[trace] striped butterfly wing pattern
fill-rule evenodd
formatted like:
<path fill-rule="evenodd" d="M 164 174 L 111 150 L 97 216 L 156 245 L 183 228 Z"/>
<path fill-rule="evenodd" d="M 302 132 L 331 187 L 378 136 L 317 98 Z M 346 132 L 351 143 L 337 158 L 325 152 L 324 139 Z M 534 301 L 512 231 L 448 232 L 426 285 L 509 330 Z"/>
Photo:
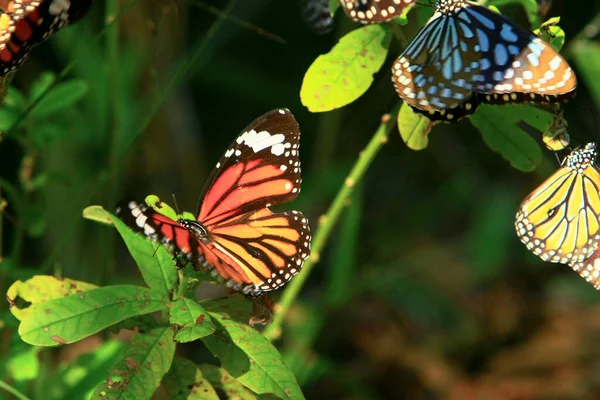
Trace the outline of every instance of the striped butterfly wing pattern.
<path fill-rule="evenodd" d="M 433 120 L 456 120 L 475 112 L 480 103 L 500 104 L 529 102 L 538 103 L 549 103 L 566 101 L 575 95 L 577 84 L 575 74 L 562 56 L 543 40 L 518 26 L 504 16 L 468 0 L 438 0 L 434 15 L 418 33 L 392 67 L 392 78 L 397 94 L 412 108 Z"/>
<path fill-rule="evenodd" d="M 51 35 L 65 26 L 80 20 L 91 7 L 93 0 L 0 0 L 0 8 L 3 12 L 0 18 L 0 76 L 5 76 L 9 73 L 16 70 L 26 60 L 32 48 L 46 40 Z"/>
<path fill-rule="evenodd" d="M 340 0 L 342 7 L 349 18 L 355 21 L 363 23 L 380 23 L 389 21 L 396 17 L 400 16 L 407 8 L 417 3 L 417 0 Z"/>
<path fill-rule="evenodd" d="M 523 201 L 516 215 L 515 228 L 520 239 L 528 249 L 545 261 L 569 265 L 596 288 L 600 288 L 600 264 L 595 261 L 600 257 L 596 254 L 600 238 L 600 171 L 595 161 L 596 155 L 595 143 L 589 143 L 582 148 L 572 151 L 563 162 L 562 166 Z"/>
<path fill-rule="evenodd" d="M 134 202 L 125 203 L 117 208 L 117 215 L 132 228 L 153 240 L 161 242 L 174 252 L 185 256 L 199 266 L 212 269 L 213 273 L 227 281 L 228 286 L 243 293 L 256 296 L 284 285 L 299 271 L 310 253 L 310 230 L 307 219 L 298 211 L 274 213 L 268 207 L 288 202 L 297 197 L 301 186 L 299 151 L 300 128 L 288 109 L 278 109 L 270 112 L 253 121 L 237 138 L 219 161 L 208 179 L 200 199 L 199 210 L 196 220 L 181 219 L 176 221 L 157 213 L 147 206 Z"/>

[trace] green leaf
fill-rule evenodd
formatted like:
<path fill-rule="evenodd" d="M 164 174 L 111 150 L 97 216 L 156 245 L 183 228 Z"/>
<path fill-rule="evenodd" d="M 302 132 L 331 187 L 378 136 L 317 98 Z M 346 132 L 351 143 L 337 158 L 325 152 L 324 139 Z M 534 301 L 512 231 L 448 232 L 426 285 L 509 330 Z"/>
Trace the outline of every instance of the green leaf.
<path fill-rule="evenodd" d="M 178 220 L 178 216 L 175 210 L 167 204 L 161 201 L 159 197 L 155 195 L 148 195 L 145 199 L 145 203 L 149 206 L 153 208 L 156 212 L 168 217 L 176 221 Z M 195 220 L 195 217 L 190 218 Z"/>
<path fill-rule="evenodd" d="M 139 400 L 150 399 L 160 384 L 162 379 L 171 367 L 175 351 L 176 344 L 173 340 L 173 329 L 169 326 L 156 328 L 146 333 L 137 333 L 132 339 L 128 347 L 113 365 L 106 380 L 97 386 L 92 397 L 94 399 L 118 399 L 122 400 L 131 399 Z"/>
<path fill-rule="evenodd" d="M 38 78 L 34 81 L 30 90 L 30 94 L 29 98 L 31 103 L 32 103 L 48 90 L 49 90 L 56 80 L 56 76 L 51 72 L 46 72 L 41 73 Z"/>
<path fill-rule="evenodd" d="M 48 92 L 33 110 L 32 114 L 36 119 L 41 120 L 45 119 L 54 114 L 72 107 L 86 95 L 88 91 L 88 86 L 87 82 L 81 79 L 74 79 L 69 81 L 57 84 Z"/>
<path fill-rule="evenodd" d="M 565 33 L 561 27 L 557 25 L 560 21 L 560 17 L 554 17 L 544 22 L 539 28 L 534 31 L 535 34 L 539 36 L 545 41 L 551 45 L 555 50 L 560 51 L 565 43 Z"/>
<path fill-rule="evenodd" d="M 203 308 L 207 311 L 226 314 L 231 318 L 239 322 L 246 323 L 248 322 L 252 315 L 252 302 L 244 296 L 240 294 L 235 294 L 223 298 L 217 299 L 204 300 L 200 302 Z"/>
<path fill-rule="evenodd" d="M 328 0 L 328 8 L 331 16 L 335 15 L 335 13 L 337 10 L 341 5 L 340 1 L 338 0 Z"/>
<path fill-rule="evenodd" d="M 304 398 L 295 377 L 283 363 L 281 356 L 275 347 L 263 336 L 259 332 L 245 324 L 235 321 L 229 313 L 222 309 L 218 312 L 208 311 L 215 323 L 220 329 L 213 335 L 205 337 L 202 340 L 215 357 L 219 359 L 223 368 L 244 385 L 258 394 L 272 393 L 281 398 L 300 399 Z"/>
<path fill-rule="evenodd" d="M 13 283 L 8 289 L 6 294 L 7 298 L 11 304 L 10 311 L 17 319 L 21 321 L 38 308 L 38 305 L 49 301 L 53 299 L 63 298 L 68 296 L 97 288 L 97 286 L 89 283 L 65 278 L 58 278 L 51 276 L 35 276 L 23 282 L 19 280 Z M 18 302 L 22 302 L 32 303 L 28 308 L 19 308 Z"/>
<path fill-rule="evenodd" d="M 596 107 L 600 107 L 600 79 L 598 79 L 598 71 L 600 71 L 600 45 L 592 41 L 586 40 L 578 40 L 571 43 L 570 48 L 571 54 L 577 65 L 578 75 L 578 79 L 581 79 L 589 91 Z"/>
<path fill-rule="evenodd" d="M 2 107 L 0 110 L 0 132 L 4 132 L 9 130 L 14 124 L 18 119 L 20 114 L 15 111 L 8 108 Z"/>
<path fill-rule="evenodd" d="M 67 134 L 67 130 L 62 126 L 50 123 L 46 121 L 42 124 L 41 124 L 31 131 L 31 136 L 34 143 L 39 149 L 43 149 L 54 141 L 63 137 Z"/>
<path fill-rule="evenodd" d="M 504 158 L 509 161 L 514 168 L 527 172 L 534 170 L 541 161 L 541 150 L 536 141 L 523 131 L 523 128 L 532 128 L 542 133 L 551 120 L 551 114 L 529 105 L 515 105 L 493 106 L 483 104 L 470 118 L 471 123 L 480 130 L 484 140 L 488 146 L 497 152 Z"/>
<path fill-rule="evenodd" d="M 163 382 L 165 388 L 168 394 L 168 399 L 181 400 L 200 400 L 204 399 L 209 400 L 219 400 L 219 396 L 209 381 L 203 375 L 202 371 L 194 363 L 189 360 L 180 358 L 175 358 L 172 365 Z"/>
<path fill-rule="evenodd" d="M 167 296 L 177 280 L 177 274 L 172 255 L 162 246 L 131 230 L 117 217 L 98 206 L 93 206 L 85 209 L 83 215 L 87 218 L 105 223 L 112 221 L 125 242 L 126 246 L 139 267 L 145 282 L 151 288 L 162 293 Z"/>
<path fill-rule="evenodd" d="M 106 379 L 106 373 L 110 368 L 116 358 L 125 348 L 125 344 L 117 340 L 110 340 L 97 348 L 91 349 L 86 353 L 79 355 L 77 359 L 71 362 L 62 364 L 59 368 L 56 374 L 48 379 L 48 386 L 44 388 L 44 392 L 49 399 L 72 399 L 81 398 L 89 399 L 93 391 L 102 381 Z"/>
<path fill-rule="evenodd" d="M 398 114 L 398 129 L 403 140 L 411 150 L 421 150 L 427 147 L 429 141 L 428 136 L 433 125 L 431 121 L 423 115 L 415 112 L 405 103 L 402 105 Z"/>
<path fill-rule="evenodd" d="M 38 357 L 38 352 L 42 349 L 38 347 L 30 347 L 20 352 L 16 353 L 13 357 L 9 358 L 6 363 L 6 368 L 11 378 L 18 382 L 36 379 L 39 375 L 40 369 L 40 363 Z"/>
<path fill-rule="evenodd" d="M 249 390 L 237 380 L 233 377 L 223 368 L 217 366 L 206 364 L 198 366 L 204 376 L 213 386 L 215 388 L 219 389 L 225 393 L 227 399 L 249 400 L 253 400 L 257 399 L 257 396 Z"/>
<path fill-rule="evenodd" d="M 18 330 L 22 340 L 30 344 L 41 346 L 55 346 L 61 344 L 72 343 L 128 318 L 161 310 L 167 307 L 167 300 L 162 294 L 147 288 L 130 285 L 123 285 L 99 288 L 48 301 L 41 304 L 23 319 Z"/>
<path fill-rule="evenodd" d="M 203 307 L 195 301 L 187 298 L 182 297 L 174 301 L 170 309 L 170 323 L 182 327 L 175 333 L 175 340 L 179 342 L 190 342 L 200 338 L 211 334 L 215 332 L 216 328 L 212 322 L 210 317 Z"/>
<path fill-rule="evenodd" d="M 485 5 L 501 6 L 509 4 L 520 4 L 524 9 L 527 15 L 530 24 L 535 28 L 540 26 L 540 21 L 539 10 L 538 5 L 536 0 L 489 0 Z"/>
<path fill-rule="evenodd" d="M 391 38 L 391 30 L 384 25 L 368 25 L 350 32 L 339 41 L 330 52 L 320 56 L 314 61 L 305 74 L 300 93 L 302 103 L 312 112 L 320 112 L 329 111 L 351 103 L 367 91 L 373 81 L 373 76 L 382 66 L 386 58 Z"/>

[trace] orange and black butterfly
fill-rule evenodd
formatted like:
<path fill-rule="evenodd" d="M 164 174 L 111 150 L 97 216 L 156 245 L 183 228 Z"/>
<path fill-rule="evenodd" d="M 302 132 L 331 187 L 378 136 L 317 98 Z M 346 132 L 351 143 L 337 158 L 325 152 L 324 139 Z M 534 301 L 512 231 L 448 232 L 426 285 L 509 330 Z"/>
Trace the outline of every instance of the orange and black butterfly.
<path fill-rule="evenodd" d="M 571 267 L 596 288 L 600 290 L 600 170 L 596 162 L 596 143 L 589 143 L 582 148 L 574 150 L 568 155 L 559 169 L 528 196 L 523 201 L 516 216 L 515 225 L 518 236 L 528 249 L 545 261 L 567 264 Z"/>
<path fill-rule="evenodd" d="M 116 213 L 130 228 L 164 245 L 175 254 L 182 255 L 199 267 L 213 269 L 214 274 L 226 280 L 228 286 L 245 294 L 257 296 L 264 292 L 274 290 L 286 283 L 301 270 L 303 264 L 310 254 L 311 235 L 307 219 L 298 211 L 274 213 L 268 207 L 288 202 L 297 197 L 301 184 L 299 152 L 300 127 L 288 109 L 278 109 L 267 113 L 254 121 L 239 135 L 222 157 L 209 177 L 200 199 L 196 220 L 180 218 L 176 221 L 156 212 L 151 208 L 135 201 L 123 202 L 117 206 Z"/>
<path fill-rule="evenodd" d="M 0 76 L 4 76 L 17 69 L 28 56 L 32 48 L 44 41 L 51 35 L 63 27 L 80 19 L 91 7 L 93 0 L 0 0 Z"/>

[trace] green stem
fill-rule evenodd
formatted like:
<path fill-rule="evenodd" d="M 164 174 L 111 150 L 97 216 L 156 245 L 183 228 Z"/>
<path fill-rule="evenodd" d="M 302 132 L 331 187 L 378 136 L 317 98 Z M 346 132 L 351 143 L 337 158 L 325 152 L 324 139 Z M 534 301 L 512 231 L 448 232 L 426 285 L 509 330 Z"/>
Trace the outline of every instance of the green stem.
<path fill-rule="evenodd" d="M 322 251 L 345 206 L 347 200 L 353 192 L 355 187 L 361 180 L 380 149 L 387 142 L 389 134 L 396 125 L 399 105 L 396 105 L 390 114 L 384 116 L 380 125 L 366 147 L 360 154 L 358 159 L 325 215 L 319 219 L 319 228 L 312 241 L 311 257 L 305 262 L 302 271 L 287 286 L 276 309 L 272 323 L 265 328 L 264 335 L 268 340 L 273 341 L 279 337 L 283 321 L 292 304 L 298 295 L 314 266 L 319 260 Z"/>
<path fill-rule="evenodd" d="M 21 400 L 30 400 L 29 398 L 20 392 L 15 388 L 11 386 L 2 380 L 0 380 L 0 387 L 14 396 L 18 399 Z"/>

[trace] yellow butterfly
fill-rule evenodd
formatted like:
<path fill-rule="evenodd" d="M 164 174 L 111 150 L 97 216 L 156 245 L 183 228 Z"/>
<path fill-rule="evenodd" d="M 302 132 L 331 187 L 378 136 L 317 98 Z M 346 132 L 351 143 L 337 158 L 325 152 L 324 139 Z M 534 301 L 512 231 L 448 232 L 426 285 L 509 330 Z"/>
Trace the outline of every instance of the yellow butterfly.
<path fill-rule="evenodd" d="M 570 266 L 597 289 L 600 289 L 600 251 L 598 247 L 600 240 L 600 170 L 595 162 L 596 154 L 596 143 L 589 143 L 582 148 L 572 151 L 563 161 L 559 169 L 528 196 L 523 201 L 516 216 L 515 227 L 520 240 L 535 254 L 545 261 L 566 264 Z"/>

